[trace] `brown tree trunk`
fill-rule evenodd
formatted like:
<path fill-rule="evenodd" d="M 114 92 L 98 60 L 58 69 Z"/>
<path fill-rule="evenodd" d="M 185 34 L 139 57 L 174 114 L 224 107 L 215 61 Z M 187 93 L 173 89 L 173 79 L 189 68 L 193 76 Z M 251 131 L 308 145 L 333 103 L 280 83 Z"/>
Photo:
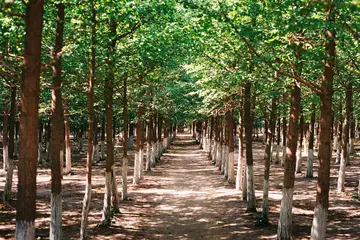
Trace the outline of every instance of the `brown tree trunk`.
<path fill-rule="evenodd" d="M 123 107 L 124 127 L 124 136 L 123 149 L 122 170 L 122 201 L 127 200 L 128 196 L 127 195 L 127 181 L 128 161 L 128 153 L 127 155 L 128 147 L 128 113 L 127 92 L 127 78 L 124 78 L 123 83 Z"/>
<path fill-rule="evenodd" d="M 277 102 L 276 98 L 273 98 L 272 101 L 271 108 L 270 117 L 268 121 L 269 122 L 269 126 L 267 134 L 267 138 L 264 157 L 265 166 L 264 173 L 263 197 L 262 214 L 262 220 L 266 225 L 269 221 L 268 213 L 269 211 L 269 205 L 268 201 L 269 201 L 268 195 L 269 189 L 269 184 L 270 166 L 271 152 L 272 138 L 275 133 L 275 129 L 276 113 L 277 109 L 276 108 Z"/>
<path fill-rule="evenodd" d="M 234 124 L 233 117 L 234 111 L 232 108 L 229 112 L 228 121 L 228 130 L 229 134 L 228 143 L 229 152 L 228 165 L 228 183 L 233 184 L 234 182 L 234 134 Z"/>
<path fill-rule="evenodd" d="M 14 139 L 15 121 L 16 109 L 16 92 L 17 88 L 14 84 L 11 88 L 11 104 L 10 108 L 9 125 L 9 139 L 8 145 L 9 157 L 10 159 L 14 159 L 14 148 L 15 144 Z"/>
<path fill-rule="evenodd" d="M 109 44 L 108 53 L 108 57 L 109 59 L 107 63 L 109 71 L 108 76 L 105 82 L 105 89 L 104 89 L 106 113 L 106 122 L 103 118 L 102 125 L 102 129 L 101 140 L 103 145 L 105 140 L 105 128 L 106 130 L 106 156 L 105 179 L 105 188 L 103 208 L 101 223 L 102 226 L 106 226 L 110 225 L 111 221 L 111 204 L 112 202 L 114 212 L 119 212 L 119 200 L 117 188 L 117 184 L 114 166 L 114 155 L 113 132 L 113 91 L 114 71 L 115 61 L 114 56 L 116 44 L 116 29 L 117 25 L 115 21 L 111 21 L 110 26 L 111 35 L 112 39 Z M 104 156 L 105 147 L 102 146 L 102 155 Z"/>
<path fill-rule="evenodd" d="M 105 127 L 105 117 L 102 118 L 101 126 L 100 141 L 101 141 L 100 144 L 100 150 L 101 154 L 100 159 L 103 160 L 105 159 L 105 130 L 106 132 Z M 111 131 L 111 135 L 112 137 L 112 133 Z"/>
<path fill-rule="evenodd" d="M 282 142 L 283 148 L 283 155 L 281 161 L 281 166 L 284 166 L 285 161 L 286 157 L 286 146 L 287 142 L 286 138 L 287 134 L 287 123 L 286 110 L 284 107 L 284 114 L 282 120 L 282 136 L 283 144 Z M 283 97 L 284 102 L 285 101 L 285 97 Z"/>
<path fill-rule="evenodd" d="M 246 166 L 247 188 L 247 211 L 256 212 L 256 204 L 254 184 L 253 160 L 252 143 L 253 120 L 254 114 L 251 113 L 251 82 L 247 81 L 245 85 L 245 89 L 244 110 L 244 126 L 245 130 L 246 152 Z"/>
<path fill-rule="evenodd" d="M 346 89 L 346 104 L 345 108 L 346 108 L 345 116 L 343 124 L 342 135 L 341 156 L 340 168 L 339 170 L 337 186 L 337 191 L 338 193 L 345 192 L 345 169 L 347 164 L 347 160 L 349 152 L 348 153 L 349 133 L 349 129 L 351 114 L 351 108 L 352 90 L 352 86 L 351 82 L 347 84 Z"/>
<path fill-rule="evenodd" d="M 306 177 L 308 178 L 312 178 L 313 176 L 313 170 L 314 148 L 314 134 L 315 128 L 316 110 L 315 105 L 313 102 L 310 126 L 309 146 L 308 152 L 307 169 Z"/>
<path fill-rule="evenodd" d="M 87 170 L 86 183 L 86 187 L 83 202 L 80 235 L 80 239 L 87 239 L 88 237 L 87 226 L 88 228 L 88 215 L 90 207 L 91 199 L 92 179 L 92 172 L 93 140 L 94 135 L 95 115 L 94 105 L 95 97 L 94 91 L 95 83 L 96 57 L 96 15 L 95 0 L 92 0 L 91 3 L 91 66 L 89 80 L 89 104 L 88 102 L 89 118 L 88 143 L 86 168 Z"/>
<path fill-rule="evenodd" d="M 24 54 L 23 79 L 21 83 L 21 93 L 20 140 L 20 147 L 18 169 L 18 187 L 16 209 L 16 226 L 15 239 L 35 239 L 35 225 L 34 225 L 36 209 L 36 186 L 37 142 L 37 128 L 39 117 L 38 111 L 39 103 L 41 60 L 41 45 L 43 22 L 44 4 L 44 0 L 28 0 L 26 7 L 26 15 L 25 19 L 26 25 L 25 35 Z"/>
<path fill-rule="evenodd" d="M 285 162 L 285 167 L 283 183 L 282 199 L 281 203 L 280 216 L 278 227 L 277 234 L 278 239 L 291 239 L 292 223 L 292 218 L 293 196 L 295 175 L 296 153 L 298 137 L 298 129 L 300 110 L 300 101 L 301 91 L 298 85 L 294 82 L 291 96 L 291 100 L 289 126 L 287 134 L 287 152 Z"/>
<path fill-rule="evenodd" d="M 324 64 L 325 68 L 321 84 L 320 108 L 321 107 L 320 117 L 321 127 L 320 125 L 319 148 L 319 152 L 318 156 L 319 164 L 319 171 L 317 185 L 317 193 L 314 213 L 314 217 L 311 232 L 311 239 L 317 240 L 318 239 L 325 239 L 329 201 L 330 166 L 331 154 L 331 136 L 332 114 L 333 81 L 334 75 L 334 68 L 336 55 L 335 48 L 335 32 L 334 28 L 335 16 L 335 7 L 333 1 L 328 1 L 328 8 L 326 11 L 326 19 L 328 28 L 326 31 L 326 42 L 325 46 L 326 56 L 324 60 Z"/>
<path fill-rule="evenodd" d="M 54 55 L 52 95 L 52 102 L 51 131 L 52 132 L 51 139 L 51 204 L 50 239 L 62 239 L 62 187 L 61 183 L 62 179 L 61 172 L 62 154 L 64 142 L 64 115 L 61 88 L 61 56 Z M 57 11 L 57 22 L 55 46 L 55 55 L 62 51 L 63 42 L 64 20 L 65 13 L 64 9 L 64 5 L 60 3 L 56 5 Z M 50 132 L 50 126 L 48 126 L 48 132 Z"/>
<path fill-rule="evenodd" d="M 297 150 L 296 167 L 296 173 L 301 173 L 302 154 L 303 142 L 303 133 L 304 127 L 303 129 L 304 123 L 304 118 L 302 113 L 302 109 L 301 111 L 300 109 L 301 113 L 299 124 L 298 126 L 299 130 L 298 142 L 297 146 Z"/>
<path fill-rule="evenodd" d="M 138 117 L 136 129 L 136 137 L 137 135 L 136 144 L 136 148 L 134 166 L 134 173 L 133 184 L 138 184 L 140 183 L 141 175 L 142 162 L 141 158 L 143 157 L 143 153 L 144 135 L 144 123 L 142 119 L 145 110 L 144 106 L 140 103 L 138 106 L 137 113 L 138 111 Z"/>
<path fill-rule="evenodd" d="M 64 118 L 65 136 L 65 153 L 66 157 L 64 174 L 66 175 L 71 173 L 72 166 L 71 155 L 71 150 L 70 133 L 69 118 L 68 103 L 66 99 L 64 102 Z"/>

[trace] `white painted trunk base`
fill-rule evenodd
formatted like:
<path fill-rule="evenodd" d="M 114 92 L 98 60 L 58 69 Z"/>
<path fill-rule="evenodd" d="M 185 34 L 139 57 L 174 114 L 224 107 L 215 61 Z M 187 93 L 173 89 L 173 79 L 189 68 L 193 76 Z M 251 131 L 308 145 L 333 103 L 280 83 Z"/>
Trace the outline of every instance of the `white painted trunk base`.
<path fill-rule="evenodd" d="M 71 172 L 72 167 L 71 152 L 71 148 L 70 146 L 66 148 L 66 159 L 65 164 L 66 162 L 65 167 L 65 172 L 63 173 L 68 174 Z"/>
<path fill-rule="evenodd" d="M 307 170 L 306 177 L 308 178 L 312 178 L 313 176 L 313 162 L 314 156 L 313 151 L 311 148 L 308 152 L 307 165 Z"/>
<path fill-rule="evenodd" d="M 112 200 L 113 212 L 117 213 L 121 212 L 119 210 L 119 195 L 117 186 L 116 173 L 114 166 L 113 165 L 112 173 L 112 177 L 111 181 L 112 187 Z"/>
<path fill-rule="evenodd" d="M 277 238 L 280 240 L 287 240 L 291 238 L 292 226 L 292 214 L 293 200 L 293 196 L 294 188 L 283 188 L 282 195 L 281 206 L 280 211 L 280 215 L 277 232 Z"/>
<path fill-rule="evenodd" d="M 105 189 L 104 198 L 102 216 L 100 225 L 101 224 L 102 226 L 106 226 L 110 225 L 111 221 L 111 201 L 112 183 L 112 172 L 105 172 Z"/>
<path fill-rule="evenodd" d="M 247 181 L 247 210 L 250 211 L 256 211 L 256 202 L 254 184 L 254 176 L 253 165 L 247 165 L 246 169 Z"/>
<path fill-rule="evenodd" d="M 221 149 L 222 149 L 221 160 L 221 167 L 220 165 L 221 174 L 224 174 L 225 166 L 226 151 L 225 146 L 226 145 L 222 144 Z"/>
<path fill-rule="evenodd" d="M 262 211 L 262 215 L 263 221 L 267 223 L 268 221 L 269 203 L 268 195 L 269 191 L 269 180 L 264 179 L 263 192 L 263 198 Z"/>
<path fill-rule="evenodd" d="M 88 217 L 90 206 L 91 201 L 91 197 L 92 191 L 91 192 L 92 186 L 92 185 L 87 182 L 84 196 L 83 203 L 81 220 L 80 237 L 80 239 L 84 240 L 88 239 Z"/>
<path fill-rule="evenodd" d="M 5 145 L 3 147 L 3 169 L 6 171 L 8 168 L 9 164 L 9 160 L 8 147 L 9 146 Z"/>
<path fill-rule="evenodd" d="M 327 220 L 328 210 L 324 208 L 321 204 L 318 204 L 315 208 L 314 212 L 314 216 L 311 231 L 311 240 L 322 240 L 326 239 L 326 234 Z"/>
<path fill-rule="evenodd" d="M 337 193 L 341 193 L 345 191 L 344 185 L 345 179 L 345 173 L 346 163 L 346 159 L 344 159 L 344 157 L 341 153 L 341 159 L 339 171 L 338 176 L 337 189 Z"/>
<path fill-rule="evenodd" d="M 135 152 L 134 167 L 134 171 L 133 184 L 139 184 L 140 182 L 140 173 L 139 152 L 137 151 Z"/>
<path fill-rule="evenodd" d="M 127 179 L 128 163 L 128 159 L 124 157 L 123 159 L 122 174 L 122 200 L 127 200 L 128 196 L 127 187 Z"/>
<path fill-rule="evenodd" d="M 152 148 L 150 158 L 151 159 L 150 164 L 152 168 L 154 168 L 156 164 L 155 157 L 156 159 L 156 146 L 155 142 L 152 142 Z"/>
<path fill-rule="evenodd" d="M 233 184 L 235 182 L 234 177 L 234 152 L 230 152 L 229 154 L 228 161 L 228 183 Z"/>
<path fill-rule="evenodd" d="M 301 173 L 302 156 L 302 152 L 300 147 L 298 145 L 296 153 L 296 173 Z"/>
<path fill-rule="evenodd" d="M 222 146 L 220 142 L 218 143 L 217 152 L 217 157 L 216 162 L 217 160 L 216 164 L 219 169 L 221 169 L 221 165 L 222 153 Z"/>
<path fill-rule="evenodd" d="M 104 160 L 105 158 L 105 143 L 106 142 L 102 141 L 100 147 L 101 147 L 100 152 L 101 150 L 101 159 Z"/>
<path fill-rule="evenodd" d="M 62 238 L 62 194 L 60 193 L 61 194 L 52 193 L 51 196 L 51 211 L 50 220 L 51 218 L 50 225 L 50 240 L 61 240 Z"/>
<path fill-rule="evenodd" d="M 147 142 L 146 155 L 146 171 L 151 171 L 151 153 L 152 147 L 150 142 Z"/>
<path fill-rule="evenodd" d="M 224 162 L 224 178 L 227 179 L 228 177 L 229 171 L 228 173 L 229 169 L 229 148 L 226 144 L 225 146 Z"/>
<path fill-rule="evenodd" d="M 241 187 L 240 185 L 241 183 L 241 174 L 243 170 L 241 166 L 241 162 L 242 158 L 241 159 L 241 154 L 239 151 L 237 162 L 237 168 L 236 179 L 236 183 L 235 187 L 236 191 L 240 191 Z"/>
<path fill-rule="evenodd" d="M 18 240 L 34 240 L 35 238 L 35 226 L 33 221 L 17 220 L 16 223 L 15 239 Z"/>
<path fill-rule="evenodd" d="M 143 179 L 144 175 L 143 173 L 144 169 L 144 165 L 143 167 L 144 163 L 143 161 L 144 157 L 144 151 L 145 150 L 141 149 L 139 151 L 139 167 L 140 175 L 140 179 Z"/>
<path fill-rule="evenodd" d="M 13 175 L 14 165 L 11 159 L 9 162 L 8 170 L 7 168 L 6 180 L 4 190 L 3 200 L 6 201 L 10 201 L 11 199 L 12 184 L 13 180 Z"/>

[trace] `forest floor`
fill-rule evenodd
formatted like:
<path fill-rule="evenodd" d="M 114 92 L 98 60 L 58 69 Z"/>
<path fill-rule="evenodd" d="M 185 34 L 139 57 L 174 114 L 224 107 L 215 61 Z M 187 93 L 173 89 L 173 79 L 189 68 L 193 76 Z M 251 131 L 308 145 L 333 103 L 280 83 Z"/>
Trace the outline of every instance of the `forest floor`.
<path fill-rule="evenodd" d="M 207 155 L 192 139 L 190 135 L 179 135 L 161 159 L 161 161 L 152 172 L 145 172 L 144 180 L 137 186 L 132 185 L 132 167 L 129 171 L 129 201 L 120 202 L 120 214 L 115 215 L 111 226 L 107 228 L 98 227 L 101 216 L 104 188 L 104 160 L 93 168 L 93 192 L 89 218 L 89 239 L 95 239 L 252 239 L 276 239 L 276 233 L 280 207 L 283 172 L 281 165 L 271 163 L 270 190 L 270 225 L 258 227 L 254 225 L 260 213 L 246 213 L 246 202 L 241 200 L 241 193 L 234 191 L 234 186 L 227 183 L 214 165 L 208 160 Z M 360 239 L 360 201 L 353 197 L 357 189 L 360 172 L 360 156 L 354 155 L 351 166 L 346 168 L 346 193 L 337 196 L 336 191 L 337 174 L 339 166 L 332 161 L 331 174 L 330 204 L 328 222 L 327 239 Z M 73 152 L 73 168 L 72 175 L 64 176 L 63 183 L 63 239 L 78 239 L 79 235 L 82 200 L 85 188 L 85 154 Z M 302 166 L 303 173 L 296 174 L 294 198 L 293 219 L 293 233 L 294 239 L 309 239 L 316 193 L 317 162 L 314 169 L 315 178 L 309 179 L 305 178 L 306 164 L 306 155 L 304 155 Z M 48 239 L 49 230 L 50 198 L 50 170 L 47 163 L 38 169 L 37 207 L 36 230 L 37 239 Z M 15 227 L 15 201 L 5 205 L 0 199 L 0 239 L 13 239 Z M 263 158 L 264 144 L 254 141 L 254 159 L 255 185 L 258 211 L 261 212 L 263 173 Z M 121 170 L 120 166 L 121 148 L 117 146 L 116 151 L 117 175 L 119 191 L 121 188 Z M 0 169 L 0 195 L 2 195 L 5 182 L 5 172 Z M 15 198 L 17 183 L 17 173 L 15 170 L 13 189 Z M 132 158 L 135 152 L 130 151 Z"/>

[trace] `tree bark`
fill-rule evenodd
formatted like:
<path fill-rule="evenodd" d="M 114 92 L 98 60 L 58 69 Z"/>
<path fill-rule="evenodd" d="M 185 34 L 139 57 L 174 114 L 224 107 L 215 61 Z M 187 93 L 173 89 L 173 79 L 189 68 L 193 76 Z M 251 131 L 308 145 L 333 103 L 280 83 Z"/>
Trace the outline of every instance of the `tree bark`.
<path fill-rule="evenodd" d="M 282 197 L 280 213 L 280 217 L 278 225 L 277 235 L 278 239 L 291 239 L 292 223 L 292 217 L 293 197 L 294 187 L 295 173 L 296 153 L 298 137 L 298 126 L 300 111 L 300 101 L 301 91 L 299 87 L 296 83 L 294 83 L 291 95 L 290 117 L 289 122 L 289 128 L 287 134 L 287 152 L 285 162 L 285 169 L 284 173 Z"/>
<path fill-rule="evenodd" d="M 9 142 L 8 137 L 8 132 L 9 134 L 8 127 L 9 123 L 8 118 L 9 120 L 8 114 L 8 110 L 5 106 L 4 108 L 3 125 L 3 142 L 2 140 L 3 146 L 3 153 L 4 169 L 6 169 L 7 170 L 6 179 L 4 190 L 3 200 L 6 201 L 10 201 L 11 199 L 12 182 L 13 178 L 13 172 L 14 166 L 13 159 L 9 157 L 8 146 Z"/>
<path fill-rule="evenodd" d="M 92 179 L 92 169 L 93 143 L 94 133 L 95 113 L 94 106 L 95 96 L 94 92 L 95 82 L 96 58 L 96 15 L 95 0 L 92 0 L 91 3 L 91 66 L 89 80 L 89 101 L 88 105 L 89 113 L 89 121 L 88 140 L 87 159 L 86 166 L 87 170 L 86 183 L 86 187 L 83 202 L 80 235 L 80 239 L 87 239 L 88 237 L 87 226 L 88 228 L 88 215 L 90 207 L 91 199 Z"/>
<path fill-rule="evenodd" d="M 62 188 L 61 183 L 62 179 L 61 172 L 61 160 L 64 141 L 64 115 L 62 99 L 61 86 L 62 82 L 61 75 L 61 56 L 56 55 L 62 51 L 63 42 L 64 22 L 65 13 L 63 3 L 56 4 L 57 12 L 57 22 L 55 46 L 55 51 L 53 71 L 52 101 L 51 132 L 53 133 L 51 136 L 51 188 L 51 204 L 50 239 L 62 239 Z M 50 125 L 48 128 L 50 132 Z"/>
<path fill-rule="evenodd" d="M 151 171 L 151 165 L 152 157 L 151 159 L 152 151 L 152 139 L 153 123 L 153 119 L 151 116 L 150 119 L 147 125 L 147 147 L 146 164 L 146 171 Z"/>
<path fill-rule="evenodd" d="M 314 217 L 311 232 L 311 239 L 325 239 L 329 201 L 330 166 L 331 154 L 331 136 L 332 114 L 333 81 L 334 75 L 334 68 L 336 55 L 335 48 L 335 32 L 334 27 L 335 17 L 335 6 L 333 1 L 329 1 L 327 10 L 326 11 L 326 19 L 328 28 L 326 31 L 326 39 L 325 50 L 327 55 L 324 60 L 324 64 L 325 68 L 321 84 L 320 108 L 321 106 L 320 119 L 321 123 L 319 140 L 319 152 L 318 156 L 319 162 L 319 171 L 317 185 L 317 193 L 314 213 Z"/>
<path fill-rule="evenodd" d="M 25 19 L 26 25 L 25 34 L 23 76 L 21 84 L 21 99 L 20 103 L 21 107 L 20 126 L 20 147 L 18 169 L 18 187 L 16 209 L 16 224 L 15 239 L 31 240 L 35 238 L 35 225 L 34 225 L 36 210 L 36 186 L 37 142 L 37 129 L 39 117 L 38 111 L 39 103 L 40 82 L 41 62 L 41 45 L 43 22 L 44 4 L 44 0 L 28 0 L 26 7 L 26 15 Z"/>
<path fill-rule="evenodd" d="M 251 82 L 247 81 L 245 85 L 245 89 L 244 110 L 244 117 L 246 148 L 246 164 L 247 186 L 247 211 L 252 212 L 256 212 L 256 204 L 254 184 L 253 160 L 252 143 L 253 120 L 251 112 Z"/>
<path fill-rule="evenodd" d="M 124 78 L 123 83 L 123 107 L 124 127 L 124 136 L 123 149 L 122 170 L 122 199 L 123 201 L 128 199 L 127 186 L 127 181 L 128 161 L 128 153 L 127 155 L 128 147 L 128 113 L 127 92 L 127 78 Z"/>
<path fill-rule="evenodd" d="M 101 128 L 100 141 L 101 141 L 100 145 L 100 149 L 101 155 L 100 159 L 103 160 L 105 159 L 105 117 L 103 117 L 102 120 L 101 124 Z M 111 135 L 112 137 L 112 133 L 111 131 Z"/>
<path fill-rule="evenodd" d="M 11 87 L 11 104 L 10 108 L 9 125 L 9 135 L 8 144 L 9 158 L 13 160 L 14 158 L 14 149 L 15 145 L 14 136 L 15 124 L 16 106 L 16 92 L 17 88 L 16 85 L 15 85 Z"/>
<path fill-rule="evenodd" d="M 310 127 L 309 146 L 307 164 L 307 170 L 306 177 L 308 178 L 312 178 L 313 176 L 313 168 L 314 150 L 314 134 L 315 128 L 316 110 L 314 102 L 312 108 L 312 110 Z"/>
<path fill-rule="evenodd" d="M 228 166 L 228 183 L 233 184 L 234 182 L 234 135 L 233 137 L 234 129 L 234 124 L 233 117 L 234 111 L 232 108 L 229 112 L 228 121 L 228 128 L 229 136 L 228 141 L 229 139 L 228 147 L 229 151 Z"/>
<path fill-rule="evenodd" d="M 347 163 L 347 159 L 349 152 L 348 153 L 349 133 L 349 129 L 351 114 L 351 108 L 352 88 L 352 84 L 348 83 L 346 87 L 346 109 L 345 116 L 343 124 L 342 135 L 341 156 L 340 166 L 337 185 L 337 191 L 338 193 L 345 192 L 345 170 Z"/>
<path fill-rule="evenodd" d="M 64 102 L 64 118 L 65 136 L 65 149 L 66 157 L 64 174 L 66 175 L 71 173 L 72 166 L 71 153 L 70 131 L 69 121 L 69 117 L 68 104 L 66 99 Z"/>
<path fill-rule="evenodd" d="M 299 130 L 298 142 L 297 145 L 296 162 L 296 173 L 301 173 L 302 154 L 303 138 L 303 134 L 304 118 L 302 112 L 301 112 L 300 121 L 298 126 Z M 299 110 L 301 111 L 303 110 Z"/>
<path fill-rule="evenodd" d="M 145 111 L 144 105 L 140 103 L 138 106 L 138 117 L 136 131 L 137 140 L 136 141 L 136 148 L 134 166 L 134 173 L 133 184 L 140 184 L 141 174 L 142 176 L 141 171 L 143 160 L 142 162 L 143 155 L 144 135 L 144 123 L 142 119 L 143 116 Z"/>
<path fill-rule="evenodd" d="M 263 197 L 262 214 L 262 218 L 263 222 L 267 224 L 269 221 L 268 213 L 269 211 L 269 205 L 268 201 L 269 201 L 268 195 L 269 191 L 269 185 L 270 167 L 271 151 L 272 139 L 275 132 L 275 128 L 276 114 L 277 109 L 276 108 L 277 102 L 276 98 L 273 98 L 272 100 L 270 116 L 269 121 L 269 126 L 267 134 L 267 138 L 264 157 L 265 166 L 264 173 Z"/>

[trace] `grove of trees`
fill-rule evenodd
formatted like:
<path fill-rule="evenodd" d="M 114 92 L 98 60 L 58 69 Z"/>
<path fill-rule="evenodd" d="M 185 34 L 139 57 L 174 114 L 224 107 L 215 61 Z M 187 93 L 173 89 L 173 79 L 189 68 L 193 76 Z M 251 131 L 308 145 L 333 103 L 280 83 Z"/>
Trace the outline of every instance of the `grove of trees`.
<path fill-rule="evenodd" d="M 86 1 L 0 0 L 0 102 L 2 126 L 2 144 L 3 168 L 6 175 L 3 192 L 3 202 L 16 201 L 16 224 L 15 239 L 35 239 L 37 168 L 44 167 L 51 169 L 50 224 L 50 239 L 62 239 L 62 177 L 74 173 L 72 169 L 74 144 L 79 152 L 86 152 L 86 174 L 80 232 L 80 239 L 88 239 L 88 216 L 92 202 L 92 167 L 104 161 L 104 193 L 103 208 L 99 225 L 108 227 L 114 214 L 120 214 L 121 203 L 128 200 L 128 168 L 133 167 L 133 185 L 141 184 L 146 174 L 156 166 L 178 131 L 186 126 L 228 183 L 234 186 L 234 191 L 239 191 L 238 198 L 247 202 L 247 212 L 258 212 L 261 206 L 261 223 L 269 224 L 269 187 L 272 183 L 270 169 L 274 163 L 283 166 L 282 195 L 277 234 L 277 239 L 291 239 L 293 218 L 292 213 L 296 174 L 306 172 L 306 178 L 317 177 L 316 196 L 312 226 L 309 235 L 311 239 L 326 239 L 330 185 L 330 166 L 338 164 L 337 192 L 340 197 L 345 191 L 346 172 L 356 153 L 356 138 L 360 138 L 360 106 L 357 100 L 360 96 L 360 2 L 352 0 L 337 1 L 243 0 L 156 0 L 128 1 L 92 0 Z M 263 189 L 262 206 L 256 205 L 253 146 L 255 141 L 263 141 Z M 12 192 L 15 171 L 18 179 L 16 195 Z M 121 144 L 121 159 L 115 158 L 115 148 Z M 115 167 L 120 164 L 122 176 L 116 176 Z M 135 158 L 131 160 L 128 152 L 134 148 Z M 304 151 L 307 155 L 306 164 L 302 164 Z M 235 160 L 236 147 L 239 153 Z M 317 173 L 313 168 L 318 163 Z"/>

